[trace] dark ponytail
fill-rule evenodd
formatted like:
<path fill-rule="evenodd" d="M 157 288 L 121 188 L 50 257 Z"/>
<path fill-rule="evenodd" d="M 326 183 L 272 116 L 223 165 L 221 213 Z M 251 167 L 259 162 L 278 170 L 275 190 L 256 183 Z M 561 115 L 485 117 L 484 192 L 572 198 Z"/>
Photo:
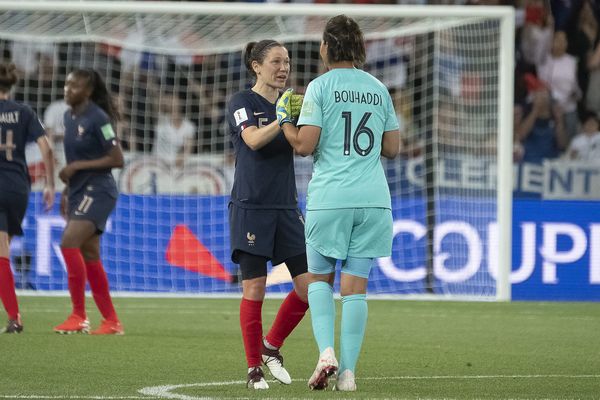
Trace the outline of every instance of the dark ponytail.
<path fill-rule="evenodd" d="M 2 62 L 0 65 L 0 91 L 5 92 L 10 92 L 13 86 L 17 83 L 18 79 L 17 69 L 14 63 L 6 63 Z"/>
<path fill-rule="evenodd" d="M 107 113 L 112 122 L 116 122 L 120 119 L 120 115 L 109 91 L 108 90 L 106 85 L 100 74 L 95 69 L 77 69 L 71 72 L 75 76 L 87 79 L 88 85 L 92 90 L 90 97 L 90 99 Z"/>
<path fill-rule="evenodd" d="M 366 52 L 363 34 L 359 26 L 355 20 L 343 14 L 331 18 L 327 23 L 323 35 L 323 40 L 327 45 L 327 55 L 329 62 L 336 62 L 349 61 L 353 62 L 354 66 L 359 68 L 363 66 L 366 60 Z"/>

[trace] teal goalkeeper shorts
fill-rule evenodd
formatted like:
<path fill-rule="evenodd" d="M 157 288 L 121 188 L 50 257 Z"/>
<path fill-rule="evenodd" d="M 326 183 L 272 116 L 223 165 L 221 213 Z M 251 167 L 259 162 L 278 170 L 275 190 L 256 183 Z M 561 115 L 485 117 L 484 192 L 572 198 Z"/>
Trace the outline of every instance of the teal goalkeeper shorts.
<path fill-rule="evenodd" d="M 392 230 L 393 220 L 391 210 L 384 208 L 345 208 L 341 209 L 307 210 L 306 214 L 305 235 L 307 244 L 324 256 L 346 261 L 347 257 L 368 258 L 387 257 L 391 255 L 393 235 Z"/>

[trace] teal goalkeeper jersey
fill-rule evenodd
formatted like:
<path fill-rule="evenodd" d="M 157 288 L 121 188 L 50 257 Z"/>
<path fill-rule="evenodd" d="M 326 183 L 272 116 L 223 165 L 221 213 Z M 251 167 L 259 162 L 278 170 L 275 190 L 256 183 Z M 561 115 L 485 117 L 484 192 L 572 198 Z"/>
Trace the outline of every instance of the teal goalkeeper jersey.
<path fill-rule="evenodd" d="M 399 126 L 390 95 L 385 86 L 371 75 L 360 69 L 332 69 L 308 84 L 297 126 L 306 125 L 317 126 L 321 128 L 320 138 L 314 153 L 314 165 L 312 178 L 309 183 L 307 198 L 307 210 L 375 207 L 392 209 L 389 189 L 380 158 L 383 132 L 397 130 Z"/>

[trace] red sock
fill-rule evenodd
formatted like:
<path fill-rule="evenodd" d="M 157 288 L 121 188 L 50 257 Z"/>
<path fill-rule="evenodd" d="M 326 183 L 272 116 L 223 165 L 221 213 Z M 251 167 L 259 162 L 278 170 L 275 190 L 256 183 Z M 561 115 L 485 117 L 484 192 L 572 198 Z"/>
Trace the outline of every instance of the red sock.
<path fill-rule="evenodd" d="M 86 318 L 85 303 L 86 267 L 79 248 L 61 248 L 62 253 L 67 266 L 68 282 L 68 286 L 73 307 L 73 314 L 75 314 L 82 318 Z"/>
<path fill-rule="evenodd" d="M 309 306 L 308 303 L 303 302 L 298 296 L 294 289 L 292 290 L 285 299 L 280 307 L 272 326 L 266 337 L 268 343 L 278 348 L 282 346 L 284 341 L 303 318 Z"/>
<path fill-rule="evenodd" d="M 115 311 L 111 298 L 109 290 L 109 285 L 106 273 L 103 267 L 101 260 L 87 260 L 85 263 L 87 274 L 87 278 L 96 304 L 104 319 L 111 321 L 118 322 L 118 318 Z"/>
<path fill-rule="evenodd" d="M 262 318 L 261 311 L 263 301 L 254 301 L 243 298 L 240 305 L 240 323 L 244 345 L 248 366 L 249 368 L 259 366 L 261 365 L 262 333 Z"/>
<path fill-rule="evenodd" d="M 15 291 L 14 278 L 10 266 L 9 258 L 0 257 L 0 298 L 8 315 L 8 319 L 17 320 L 19 311 L 17 299 Z"/>

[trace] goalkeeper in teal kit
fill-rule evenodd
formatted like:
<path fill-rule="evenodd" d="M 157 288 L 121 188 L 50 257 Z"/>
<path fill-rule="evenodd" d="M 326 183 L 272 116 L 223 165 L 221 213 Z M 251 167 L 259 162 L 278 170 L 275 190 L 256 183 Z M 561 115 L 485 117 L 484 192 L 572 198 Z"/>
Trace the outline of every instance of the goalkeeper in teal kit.
<path fill-rule="evenodd" d="M 321 57 L 328 71 L 308 85 L 297 124 L 298 128 L 292 124 L 292 93 L 289 89 L 277 103 L 278 119 L 286 137 L 297 153 L 304 156 L 314 154 L 313 175 L 308 187 L 305 231 L 309 277 L 308 295 L 314 335 L 320 351 L 319 362 L 309 381 L 310 389 L 321 390 L 327 388 L 329 378 L 338 374 L 336 390 L 356 391 L 355 370 L 363 339 L 367 320 L 366 292 L 369 273 L 376 257 L 391 256 L 392 238 L 392 219 L 390 194 L 380 157 L 394 158 L 400 150 L 399 126 L 389 93 L 384 85 L 371 75 L 359 69 L 365 60 L 365 48 L 362 32 L 354 20 L 343 14 L 329 20 L 324 31 L 320 51 Z M 341 325 L 339 365 L 334 350 L 335 306 L 333 296 L 333 286 L 336 260 L 342 260 L 341 275 L 342 316 Z"/>

